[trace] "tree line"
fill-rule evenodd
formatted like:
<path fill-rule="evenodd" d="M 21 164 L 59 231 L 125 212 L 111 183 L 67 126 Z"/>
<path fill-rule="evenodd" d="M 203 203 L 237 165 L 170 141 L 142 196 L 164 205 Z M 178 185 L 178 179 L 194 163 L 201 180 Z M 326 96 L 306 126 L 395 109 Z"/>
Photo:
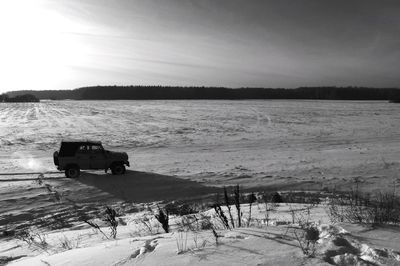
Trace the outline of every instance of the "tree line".
<path fill-rule="evenodd" d="M 31 91 L 15 91 L 7 93 L 9 97 L 25 94 L 30 94 L 40 99 L 65 100 L 65 99 L 82 100 L 118 100 L 122 99 L 131 100 L 174 99 L 309 99 L 332 100 L 389 100 L 400 99 L 400 89 L 396 88 L 379 88 L 357 87 L 300 87 L 295 89 L 279 88 L 241 88 L 211 87 L 185 87 L 163 86 L 93 86 L 91 87 L 84 87 L 72 90 L 53 90 Z"/>
<path fill-rule="evenodd" d="M 14 97 L 9 97 L 9 95 L 7 94 L 1 94 L 0 97 L 0 102 L 39 102 L 40 100 L 35 96 L 31 94 L 25 94 L 17 95 Z"/>

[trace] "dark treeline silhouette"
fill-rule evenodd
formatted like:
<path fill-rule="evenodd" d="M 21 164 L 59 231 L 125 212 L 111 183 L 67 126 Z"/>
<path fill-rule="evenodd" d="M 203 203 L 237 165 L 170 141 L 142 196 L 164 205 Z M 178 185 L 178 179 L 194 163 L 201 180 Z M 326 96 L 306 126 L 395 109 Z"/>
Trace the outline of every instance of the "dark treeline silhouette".
<path fill-rule="evenodd" d="M 36 97 L 40 99 L 62 100 L 69 99 L 77 100 L 81 99 L 80 91 L 77 89 L 73 90 L 40 90 L 36 91 L 32 90 L 27 90 L 15 91 L 7 92 L 8 97 L 14 97 L 19 95 L 28 94 L 34 95 Z"/>
<path fill-rule="evenodd" d="M 31 91 L 16 91 L 7 93 L 11 96 L 29 93 L 41 99 L 48 99 L 59 100 L 64 99 L 87 100 L 115 100 L 119 99 L 134 100 L 167 99 L 311 99 L 334 100 L 387 100 L 400 99 L 400 89 L 394 88 L 378 88 L 356 87 L 302 87 L 294 89 L 274 88 L 239 88 L 235 89 L 222 87 L 183 87 L 161 86 L 95 86 L 91 87 L 84 87 L 72 90 Z"/>
<path fill-rule="evenodd" d="M 40 101 L 38 98 L 31 94 L 27 94 L 17 95 L 14 97 L 10 97 L 6 94 L 1 94 L 0 97 L 0 102 L 38 102 Z"/>

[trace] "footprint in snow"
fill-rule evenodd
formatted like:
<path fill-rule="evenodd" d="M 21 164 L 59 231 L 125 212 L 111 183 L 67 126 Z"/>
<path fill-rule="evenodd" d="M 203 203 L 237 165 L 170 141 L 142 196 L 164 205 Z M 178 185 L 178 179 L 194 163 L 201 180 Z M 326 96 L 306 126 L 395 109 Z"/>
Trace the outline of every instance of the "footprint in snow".
<path fill-rule="evenodd" d="M 156 239 L 148 239 L 150 240 L 146 240 L 144 244 L 138 249 L 134 251 L 134 252 L 131 256 L 131 258 L 136 258 L 140 257 L 146 253 L 149 253 L 155 250 L 155 249 L 158 244 L 158 240 Z"/>
<path fill-rule="evenodd" d="M 132 255 L 129 256 L 129 257 L 122 260 L 118 261 L 112 265 L 115 266 L 124 265 L 133 259 L 138 259 L 143 257 L 145 253 L 149 253 L 155 250 L 155 249 L 158 244 L 158 240 L 154 238 L 152 239 L 146 240 L 141 247 L 135 250 Z"/>

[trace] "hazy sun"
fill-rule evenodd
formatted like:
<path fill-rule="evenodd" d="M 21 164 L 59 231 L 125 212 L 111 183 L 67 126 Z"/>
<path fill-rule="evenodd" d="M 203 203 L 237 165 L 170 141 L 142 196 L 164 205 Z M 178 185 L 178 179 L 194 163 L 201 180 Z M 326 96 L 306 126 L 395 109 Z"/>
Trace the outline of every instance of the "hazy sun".
<path fill-rule="evenodd" d="M 74 34 L 80 31 L 78 24 L 49 8 L 44 1 L 20 0 L 2 0 L 0 3 L 0 73 L 2 81 L 2 85 L 9 88 L 0 88 L 0 90 L 25 89 L 42 89 L 37 87 L 37 84 L 44 84 L 46 90 L 61 83 L 60 81 L 69 78 L 71 66 L 79 65 L 86 60 L 87 54 L 85 50 L 85 46 L 81 44 Z"/>

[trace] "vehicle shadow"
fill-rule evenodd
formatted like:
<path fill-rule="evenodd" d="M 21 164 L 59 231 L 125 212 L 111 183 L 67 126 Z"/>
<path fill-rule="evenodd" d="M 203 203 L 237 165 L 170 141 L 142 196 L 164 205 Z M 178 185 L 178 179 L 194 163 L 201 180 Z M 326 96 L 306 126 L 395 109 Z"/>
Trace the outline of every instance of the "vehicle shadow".
<path fill-rule="evenodd" d="M 204 196 L 218 191 L 218 188 L 206 186 L 196 182 L 176 177 L 146 172 L 132 171 L 128 171 L 123 175 L 119 175 L 88 173 L 82 173 L 81 177 L 76 180 L 88 186 L 95 187 L 116 197 L 126 201 L 137 202 L 150 202 L 164 200 L 173 200 L 185 198 L 191 198 Z"/>

